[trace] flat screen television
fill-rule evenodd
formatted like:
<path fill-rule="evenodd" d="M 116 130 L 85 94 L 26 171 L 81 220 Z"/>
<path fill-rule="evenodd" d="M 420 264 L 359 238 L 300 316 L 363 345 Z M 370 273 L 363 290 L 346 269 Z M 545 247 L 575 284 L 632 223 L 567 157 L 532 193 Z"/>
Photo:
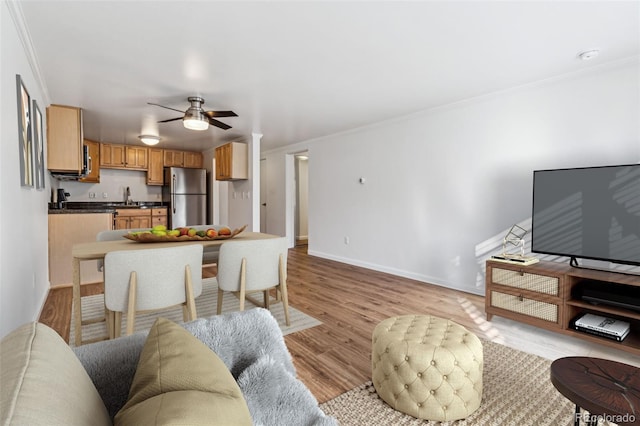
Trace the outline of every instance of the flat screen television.
<path fill-rule="evenodd" d="M 571 265 L 578 266 L 577 259 L 592 259 L 630 265 L 640 266 L 640 164 L 626 165 L 546 170 L 535 170 L 533 177 L 532 251 L 538 253 L 570 257 Z"/>

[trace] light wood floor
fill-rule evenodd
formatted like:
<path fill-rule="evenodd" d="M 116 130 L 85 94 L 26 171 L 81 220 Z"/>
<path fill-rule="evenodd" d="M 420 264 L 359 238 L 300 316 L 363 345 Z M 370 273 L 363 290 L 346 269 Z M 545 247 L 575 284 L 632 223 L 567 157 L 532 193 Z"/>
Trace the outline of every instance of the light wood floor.
<path fill-rule="evenodd" d="M 322 325 L 285 336 L 285 341 L 292 356 L 299 377 L 321 403 L 370 380 L 370 361 L 371 335 L 376 323 L 391 316 L 407 314 L 427 314 L 451 319 L 483 338 L 552 359 L 564 356 L 598 356 L 640 366 L 640 359 L 630 354 L 554 333 L 494 316 L 491 322 L 486 321 L 484 313 L 484 297 L 440 287 L 307 255 L 305 246 L 299 246 L 289 251 L 287 286 L 288 285 L 290 305 L 322 321 Z M 71 288 L 51 290 L 39 320 L 53 328 L 68 342 L 71 313 Z M 83 286 L 83 294 L 96 294 L 102 291 L 101 285 Z M 215 276 L 215 267 L 204 267 L 203 277 Z"/>

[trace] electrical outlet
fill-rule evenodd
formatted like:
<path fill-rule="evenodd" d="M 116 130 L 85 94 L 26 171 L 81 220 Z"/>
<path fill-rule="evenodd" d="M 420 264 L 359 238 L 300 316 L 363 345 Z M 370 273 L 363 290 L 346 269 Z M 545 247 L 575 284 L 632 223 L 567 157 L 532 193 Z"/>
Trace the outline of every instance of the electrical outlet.
<path fill-rule="evenodd" d="M 103 198 L 106 199 L 108 198 L 108 194 L 107 192 L 103 192 L 102 195 Z"/>
<path fill-rule="evenodd" d="M 344 239 L 344 244 L 347 245 L 349 244 L 350 240 L 348 236 L 345 236 Z"/>
<path fill-rule="evenodd" d="M 90 199 L 94 199 L 96 197 L 96 193 L 94 192 L 89 192 L 89 197 Z"/>

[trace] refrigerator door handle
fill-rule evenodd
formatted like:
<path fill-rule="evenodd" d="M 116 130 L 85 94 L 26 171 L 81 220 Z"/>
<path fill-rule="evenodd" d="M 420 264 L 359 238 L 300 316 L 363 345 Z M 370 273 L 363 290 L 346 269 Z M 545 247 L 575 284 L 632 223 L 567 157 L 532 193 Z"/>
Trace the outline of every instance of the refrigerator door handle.
<path fill-rule="evenodd" d="M 173 214 L 177 213 L 176 212 L 175 197 L 175 190 L 171 193 L 172 198 L 171 202 L 173 210 Z M 176 188 L 177 180 L 177 178 L 175 174 L 173 174 L 172 179 L 172 188 Z"/>

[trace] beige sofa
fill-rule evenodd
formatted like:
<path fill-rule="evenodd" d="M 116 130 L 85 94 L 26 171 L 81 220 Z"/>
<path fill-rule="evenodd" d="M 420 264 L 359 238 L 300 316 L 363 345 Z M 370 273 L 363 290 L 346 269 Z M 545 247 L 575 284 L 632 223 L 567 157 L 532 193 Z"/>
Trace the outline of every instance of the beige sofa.
<path fill-rule="evenodd" d="M 185 425 L 300 424 L 333 425 L 335 421 L 320 410 L 315 399 L 301 382 L 297 380 L 281 332 L 272 316 L 263 308 L 203 319 L 180 325 L 160 318 L 148 332 L 71 349 L 54 330 L 40 323 L 25 324 L 0 341 L 0 425 L 142 425 L 146 424 L 163 425 L 181 424 Z M 289 408 L 281 404 L 273 414 L 269 405 L 252 394 L 252 388 L 259 383 L 262 377 L 266 380 L 286 380 L 278 385 L 291 393 L 280 399 L 290 401 Z M 245 371 L 250 371 L 266 355 L 269 359 L 269 374 L 243 376 Z"/>

